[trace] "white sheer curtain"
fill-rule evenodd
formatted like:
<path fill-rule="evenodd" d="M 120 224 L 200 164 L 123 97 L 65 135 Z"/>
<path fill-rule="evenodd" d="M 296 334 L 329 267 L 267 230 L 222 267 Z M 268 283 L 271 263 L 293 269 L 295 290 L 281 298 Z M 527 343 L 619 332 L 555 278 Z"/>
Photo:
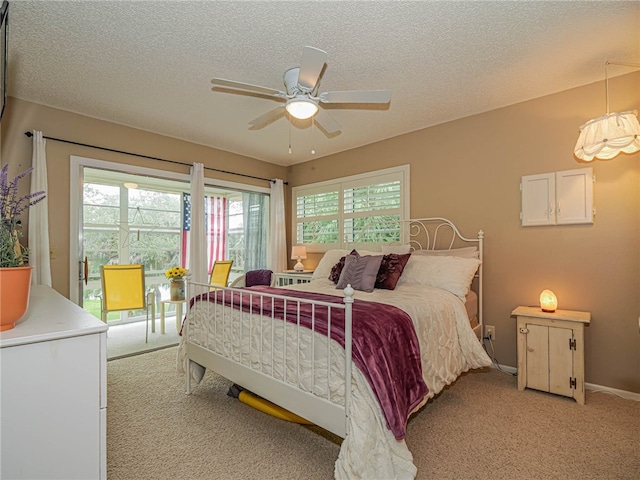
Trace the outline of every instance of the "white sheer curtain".
<path fill-rule="evenodd" d="M 50 248 L 48 222 L 48 196 L 44 200 L 29 208 L 28 236 L 29 264 L 34 267 L 32 273 L 32 284 L 37 285 L 41 284 L 51 286 Z M 33 170 L 31 176 L 30 192 L 47 191 L 46 141 L 40 131 L 33 131 L 33 145 L 32 164 Z"/>
<path fill-rule="evenodd" d="M 271 183 L 270 208 L 271 225 L 270 260 L 270 269 L 275 272 L 281 272 L 287 269 L 286 232 L 285 212 L 284 203 L 284 185 L 282 179 L 277 179 Z"/>
<path fill-rule="evenodd" d="M 188 263 L 188 268 L 191 274 L 191 280 L 197 282 L 204 283 L 208 283 L 207 259 L 204 204 L 205 200 L 204 189 L 204 166 L 200 163 L 194 163 L 191 169 L 190 189 L 191 209 L 191 224 L 190 243 Z"/>
<path fill-rule="evenodd" d="M 260 193 L 243 193 L 242 199 L 243 211 L 244 243 L 244 271 L 247 272 L 252 270 L 268 268 L 268 240 L 267 235 L 269 220 L 264 213 L 268 211 L 268 199 L 267 195 Z"/>

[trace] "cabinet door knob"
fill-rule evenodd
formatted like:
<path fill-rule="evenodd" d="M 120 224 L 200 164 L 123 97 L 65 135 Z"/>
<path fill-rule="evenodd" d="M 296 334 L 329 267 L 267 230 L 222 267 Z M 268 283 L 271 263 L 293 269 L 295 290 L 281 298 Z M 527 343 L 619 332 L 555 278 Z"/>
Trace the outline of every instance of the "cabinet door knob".
<path fill-rule="evenodd" d="M 533 347 L 529 346 L 527 348 L 528 353 L 529 352 L 534 352 L 535 349 Z"/>
<path fill-rule="evenodd" d="M 521 334 L 528 334 L 529 332 L 530 331 L 526 328 L 520 328 L 519 331 Z"/>

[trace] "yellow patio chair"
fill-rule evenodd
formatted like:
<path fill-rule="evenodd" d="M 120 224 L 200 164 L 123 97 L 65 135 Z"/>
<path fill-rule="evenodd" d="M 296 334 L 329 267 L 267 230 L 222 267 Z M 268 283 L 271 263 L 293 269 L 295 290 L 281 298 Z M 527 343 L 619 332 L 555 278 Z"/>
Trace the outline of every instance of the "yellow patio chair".
<path fill-rule="evenodd" d="M 210 284 L 212 287 L 221 286 L 226 287 L 228 284 L 228 280 L 231 269 L 232 268 L 233 260 L 222 260 L 220 261 L 215 261 L 211 274 L 210 279 Z M 215 288 L 211 288 L 211 290 L 215 290 Z"/>
<path fill-rule="evenodd" d="M 146 310 L 146 323 L 145 344 L 148 341 L 149 307 L 151 307 L 152 321 L 155 321 L 155 296 L 153 292 L 147 292 L 145 288 L 145 275 L 144 264 L 123 264 L 121 265 L 101 265 L 101 274 L 102 295 L 101 302 L 101 317 L 103 322 L 107 323 L 107 313 L 116 311 Z"/>

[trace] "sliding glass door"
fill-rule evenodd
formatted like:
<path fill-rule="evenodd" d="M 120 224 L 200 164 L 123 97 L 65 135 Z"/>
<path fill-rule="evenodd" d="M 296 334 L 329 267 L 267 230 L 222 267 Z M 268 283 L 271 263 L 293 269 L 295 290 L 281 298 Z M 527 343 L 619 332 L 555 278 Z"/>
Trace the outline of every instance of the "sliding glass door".
<path fill-rule="evenodd" d="M 231 280 L 250 269 L 265 268 L 267 264 L 268 220 L 269 197 L 265 192 L 243 191 L 237 188 L 207 185 L 205 191 L 205 228 L 207 239 L 207 259 L 189 259 L 189 237 L 191 229 L 191 201 L 187 175 L 176 180 L 159 177 L 156 170 L 153 176 L 143 171 L 131 172 L 131 166 L 119 171 L 117 165 L 86 159 L 76 159 L 77 166 L 72 165 L 72 176 L 76 170 L 81 191 L 76 202 L 72 201 L 72 219 L 77 219 L 77 244 L 71 241 L 72 263 L 76 263 L 71 282 L 71 297 L 96 317 L 100 317 L 100 266 L 106 264 L 142 263 L 145 267 L 147 289 L 155 292 L 157 301 L 168 296 L 168 281 L 165 277 L 165 270 L 176 265 L 187 266 L 190 261 L 206 262 L 210 273 L 215 260 L 230 259 L 234 261 Z M 109 313 L 109 323 L 136 321 L 144 318 L 144 312 Z"/>

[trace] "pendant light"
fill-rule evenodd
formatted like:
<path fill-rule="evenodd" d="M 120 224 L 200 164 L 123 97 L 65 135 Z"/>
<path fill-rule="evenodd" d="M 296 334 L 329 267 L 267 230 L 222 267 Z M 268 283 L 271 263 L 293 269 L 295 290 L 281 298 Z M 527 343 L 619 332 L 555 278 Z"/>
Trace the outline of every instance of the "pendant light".
<path fill-rule="evenodd" d="M 579 160 L 591 161 L 595 158 L 600 159 L 611 159 L 622 153 L 631 154 L 640 151 L 640 125 L 638 121 L 638 111 L 630 111 L 609 113 L 608 65 L 617 65 L 635 67 L 640 67 L 638 64 L 610 62 L 606 61 L 605 66 L 606 115 L 591 120 L 580 126 L 580 134 L 574 150 L 575 155 Z"/>

